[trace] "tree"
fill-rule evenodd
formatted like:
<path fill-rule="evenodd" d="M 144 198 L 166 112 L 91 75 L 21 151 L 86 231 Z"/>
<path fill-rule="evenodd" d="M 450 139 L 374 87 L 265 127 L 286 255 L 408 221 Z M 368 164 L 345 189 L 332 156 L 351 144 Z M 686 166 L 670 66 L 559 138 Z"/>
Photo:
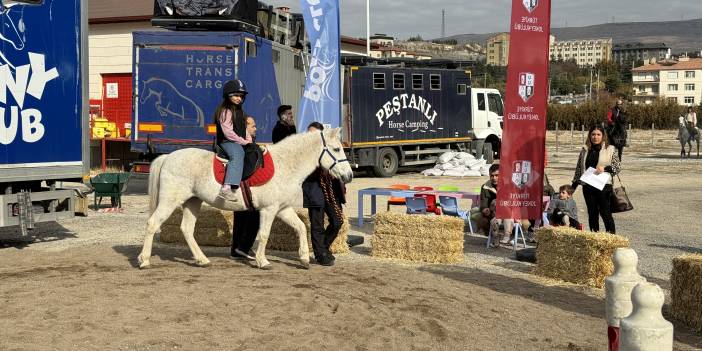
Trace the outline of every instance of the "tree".
<path fill-rule="evenodd" d="M 617 92 L 621 83 L 618 74 L 611 74 L 609 75 L 608 75 L 605 81 L 605 87 L 608 92 L 613 93 Z"/>
<path fill-rule="evenodd" d="M 415 36 L 411 37 L 407 40 L 410 42 L 420 42 L 424 41 L 420 34 Z"/>

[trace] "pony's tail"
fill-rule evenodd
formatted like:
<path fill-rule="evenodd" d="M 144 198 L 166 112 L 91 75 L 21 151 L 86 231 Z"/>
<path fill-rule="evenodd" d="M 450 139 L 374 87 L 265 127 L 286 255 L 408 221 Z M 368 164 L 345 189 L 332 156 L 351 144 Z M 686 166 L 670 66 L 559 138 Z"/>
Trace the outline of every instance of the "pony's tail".
<path fill-rule="evenodd" d="M 161 169 L 165 160 L 167 155 L 162 155 L 153 160 L 150 166 L 150 170 L 148 187 L 150 215 L 153 214 L 158 205 L 159 187 Z"/>

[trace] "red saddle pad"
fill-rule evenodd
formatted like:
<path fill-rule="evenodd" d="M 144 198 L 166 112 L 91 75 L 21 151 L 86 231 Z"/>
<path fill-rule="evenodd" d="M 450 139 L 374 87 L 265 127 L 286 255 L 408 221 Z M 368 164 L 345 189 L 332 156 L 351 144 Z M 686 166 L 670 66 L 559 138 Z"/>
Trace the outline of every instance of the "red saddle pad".
<path fill-rule="evenodd" d="M 266 184 L 275 175 L 275 167 L 271 156 L 269 152 L 265 152 L 262 166 L 255 171 L 248 179 L 242 180 L 242 183 L 246 182 L 249 187 L 254 187 Z M 213 158 L 213 172 L 216 180 L 219 184 L 223 184 L 226 172 L 226 167 L 215 155 Z"/>

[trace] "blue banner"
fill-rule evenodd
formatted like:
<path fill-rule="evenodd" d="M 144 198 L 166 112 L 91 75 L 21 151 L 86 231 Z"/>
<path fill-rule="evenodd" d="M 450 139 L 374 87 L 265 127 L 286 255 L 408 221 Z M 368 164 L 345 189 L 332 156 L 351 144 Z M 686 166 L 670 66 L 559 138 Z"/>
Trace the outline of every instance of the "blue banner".
<path fill-rule="evenodd" d="M 340 67 L 339 62 L 340 56 L 339 11 L 338 0 L 301 0 L 301 6 L 306 29 L 311 47 L 311 55 L 304 92 L 300 102 L 300 107 L 298 115 L 298 130 L 303 132 L 312 121 L 320 122 L 327 128 L 334 128 L 339 127 L 341 119 L 340 90 Z"/>

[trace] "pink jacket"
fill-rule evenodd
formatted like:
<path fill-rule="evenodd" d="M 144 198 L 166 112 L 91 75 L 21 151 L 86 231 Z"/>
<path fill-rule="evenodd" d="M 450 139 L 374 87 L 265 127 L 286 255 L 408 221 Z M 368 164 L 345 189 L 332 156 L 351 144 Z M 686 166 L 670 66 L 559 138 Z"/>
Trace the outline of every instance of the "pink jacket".
<path fill-rule="evenodd" d="M 223 111 L 219 118 L 220 125 L 222 129 L 224 135 L 228 140 L 236 143 L 242 145 L 246 145 L 252 142 L 252 138 L 249 134 L 247 129 L 245 138 L 237 135 L 233 128 L 232 112 L 227 108 L 225 111 Z"/>

